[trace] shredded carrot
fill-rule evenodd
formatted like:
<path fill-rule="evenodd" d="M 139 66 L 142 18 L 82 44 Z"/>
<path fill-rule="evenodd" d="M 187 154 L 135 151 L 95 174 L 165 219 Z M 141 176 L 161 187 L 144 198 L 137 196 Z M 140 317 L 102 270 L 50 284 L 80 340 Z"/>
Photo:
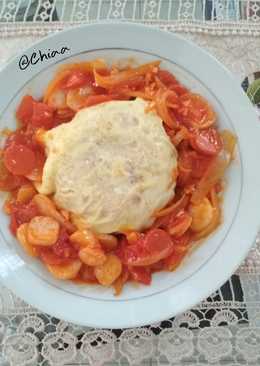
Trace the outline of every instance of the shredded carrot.
<path fill-rule="evenodd" d="M 154 67 L 159 65 L 161 61 L 155 61 L 150 63 L 142 65 L 136 68 L 130 69 L 125 71 L 121 71 L 113 75 L 107 76 L 103 76 L 98 73 L 96 69 L 94 69 L 94 71 L 95 81 L 97 85 L 108 89 L 114 87 L 119 84 L 130 80 L 135 77 L 142 75 L 144 75 L 148 72 L 152 70 L 153 70 Z"/>
<path fill-rule="evenodd" d="M 175 133 L 174 131 L 170 132 L 170 136 L 171 140 L 175 146 L 176 148 L 183 140 L 188 138 L 190 134 L 185 126 L 182 126 L 180 130 Z"/>
<path fill-rule="evenodd" d="M 172 129 L 177 127 L 178 126 L 177 121 L 172 112 L 172 114 L 171 115 L 167 106 L 167 98 L 171 96 L 173 92 L 170 90 L 163 90 L 159 89 L 155 97 L 155 103 L 157 112 L 167 126 Z"/>

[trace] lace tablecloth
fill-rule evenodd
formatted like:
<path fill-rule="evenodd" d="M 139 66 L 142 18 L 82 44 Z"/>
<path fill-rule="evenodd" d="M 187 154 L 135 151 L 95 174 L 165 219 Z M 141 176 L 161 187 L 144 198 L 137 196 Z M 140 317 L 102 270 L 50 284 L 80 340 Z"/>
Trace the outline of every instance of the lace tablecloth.
<path fill-rule="evenodd" d="M 146 327 L 126 330 L 97 330 L 66 323 L 30 307 L 5 288 L 0 285 L 0 366 L 11 365 L 19 366 L 26 365 L 54 366 L 63 365 L 91 365 L 95 366 L 108 365 L 195 365 L 260 365 L 260 236 L 247 258 L 237 271 L 224 286 L 195 308 L 175 318 Z M 240 28 L 239 19 L 230 28 L 225 21 L 221 26 L 221 34 L 216 36 L 199 32 L 206 20 L 196 21 L 196 30 L 190 22 L 183 35 L 211 52 L 221 61 L 242 81 L 246 75 L 250 76 L 260 69 L 260 39 L 257 35 L 258 24 L 252 31 L 255 35 L 232 36 L 233 27 Z M 5 25 L 1 22 L 0 29 L 5 27 L 0 44 L 0 67 L 15 53 L 40 38 L 41 34 L 52 30 L 53 24 L 43 25 L 37 23 L 35 30 L 31 26 L 26 30 L 20 25 Z M 114 5 L 119 11 L 122 4 L 126 7 L 130 3 L 141 3 L 134 0 L 96 0 L 100 7 L 100 15 L 102 8 L 101 3 L 110 3 L 111 10 Z M 154 11 L 166 3 L 173 5 L 174 1 L 161 0 L 145 1 L 141 1 Z M 162 25 L 170 29 L 176 29 L 178 20 L 169 20 Z M 180 6 L 197 1 L 175 0 Z M 218 25 L 211 23 L 211 32 L 217 32 Z M 211 0 L 216 4 L 234 2 L 227 0 L 223 1 Z M 82 5 L 88 2 L 89 10 L 93 1 L 81 1 Z M 55 28 L 62 28 L 64 24 L 56 23 Z M 222 34 L 227 26 L 227 35 Z M 9 1 L 9 3 L 19 3 L 19 1 Z M 243 1 L 237 1 L 233 3 L 246 3 Z M 50 4 L 56 1 L 44 1 Z M 259 3 L 254 1 L 247 4 L 255 3 Z M 202 0 L 203 5 L 207 1 Z"/>

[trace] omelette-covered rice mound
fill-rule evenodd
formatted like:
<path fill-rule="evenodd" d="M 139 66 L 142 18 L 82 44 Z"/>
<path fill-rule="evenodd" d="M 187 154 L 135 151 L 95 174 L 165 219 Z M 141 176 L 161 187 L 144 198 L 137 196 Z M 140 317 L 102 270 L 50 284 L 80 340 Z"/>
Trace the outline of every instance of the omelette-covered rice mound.
<path fill-rule="evenodd" d="M 135 67 L 126 67 L 122 69 L 115 65 L 108 66 L 102 59 L 62 65 L 44 92 L 42 99 L 38 100 L 27 94 L 23 97 L 16 111 L 18 126 L 15 131 L 5 131 L 7 137 L 0 155 L 0 190 L 9 192 L 3 209 L 10 218 L 10 230 L 28 255 L 43 262 L 51 275 L 60 280 L 72 280 L 78 284 L 99 284 L 103 286 L 113 286 L 116 295 L 120 294 L 125 283 L 133 281 L 147 285 L 151 284 L 153 272 L 176 270 L 196 241 L 205 238 L 216 230 L 222 221 L 223 181 L 225 173 L 233 159 L 236 139 L 232 132 L 219 130 L 216 123 L 217 117 L 212 107 L 204 97 L 190 91 L 178 81 L 172 73 L 161 68 L 160 61 L 155 61 Z"/>
<path fill-rule="evenodd" d="M 38 189 L 41 193 L 48 194 L 54 193 L 54 198 L 59 206 L 70 211 L 81 219 L 81 223 L 99 233 L 110 233 L 114 232 L 140 230 L 149 226 L 153 221 L 153 213 L 163 207 L 173 197 L 175 184 L 173 172 L 177 167 L 177 155 L 176 150 L 163 128 L 161 119 L 153 112 L 144 112 L 148 107 L 148 103 L 140 99 L 132 101 L 113 101 L 80 110 L 70 123 L 63 124 L 45 133 L 44 142 L 46 147 L 47 159 L 44 166 L 42 184 Z"/>

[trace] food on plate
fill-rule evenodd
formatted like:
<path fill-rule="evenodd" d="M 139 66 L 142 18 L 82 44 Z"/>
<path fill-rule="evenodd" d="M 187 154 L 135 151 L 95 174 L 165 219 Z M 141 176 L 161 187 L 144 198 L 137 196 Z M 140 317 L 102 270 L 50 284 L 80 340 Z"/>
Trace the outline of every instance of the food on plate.
<path fill-rule="evenodd" d="M 63 65 L 52 79 L 40 101 L 29 95 L 23 97 L 16 111 L 18 126 L 15 131 L 9 131 L 1 152 L 0 167 L 0 189 L 9 193 L 4 205 L 4 212 L 10 216 L 10 230 L 28 255 L 42 261 L 50 273 L 58 279 L 105 286 L 113 286 L 116 294 L 120 294 L 126 282 L 133 281 L 149 285 L 154 272 L 176 270 L 195 242 L 210 235 L 222 222 L 221 205 L 224 186 L 224 174 L 234 156 L 236 137 L 229 131 L 220 131 L 217 126 L 217 116 L 210 104 L 201 96 L 189 90 L 178 81 L 174 75 L 160 66 L 160 62 L 156 61 L 136 67 L 126 67 L 121 69 L 115 65 L 109 66 L 102 60 L 90 61 Z"/>
<path fill-rule="evenodd" d="M 125 230 L 141 230 L 151 226 L 153 212 L 165 206 L 168 201 L 174 196 L 175 181 L 172 176 L 172 172 L 177 168 L 177 152 L 166 133 L 158 116 L 152 112 L 144 112 L 148 107 L 148 103 L 138 98 L 133 101 L 113 101 L 80 110 L 70 122 L 62 124 L 44 133 L 43 138 L 47 157 L 43 170 L 42 182 L 37 187 L 39 192 L 46 195 L 54 194 L 54 199 L 58 206 L 70 211 L 74 214 L 80 216 L 85 223 L 85 227 L 91 227 L 96 233 L 106 233 L 121 232 Z"/>

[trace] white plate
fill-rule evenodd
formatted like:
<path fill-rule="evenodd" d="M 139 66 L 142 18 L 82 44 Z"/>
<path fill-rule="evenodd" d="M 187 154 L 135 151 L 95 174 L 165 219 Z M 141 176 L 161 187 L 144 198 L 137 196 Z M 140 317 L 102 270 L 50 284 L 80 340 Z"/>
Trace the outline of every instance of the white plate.
<path fill-rule="evenodd" d="M 38 261 L 27 257 L 20 248 L 8 230 L 8 219 L 1 211 L 0 216 L 1 229 L 0 272 L 1 281 L 23 299 L 43 311 L 71 322 L 96 327 L 132 327 L 156 322 L 173 316 L 188 309 L 213 292 L 226 281 L 246 255 L 255 238 L 259 225 L 258 210 L 260 206 L 260 175 L 256 159 L 260 154 L 259 136 L 260 131 L 255 112 L 238 84 L 224 67 L 208 54 L 193 44 L 178 36 L 147 27 L 124 23 L 108 23 L 80 27 L 56 34 L 37 43 L 24 53 L 28 58 L 35 52 L 49 52 L 66 47 L 70 50 L 49 59 L 41 61 L 22 70 L 18 66 L 21 56 L 15 58 L 0 74 L 1 96 L 0 104 L 1 126 L 15 126 L 14 112 L 21 97 L 28 92 L 39 98 L 60 63 L 103 57 L 109 61 L 132 57 L 141 63 L 150 60 L 161 59 L 163 67 L 172 71 L 187 87 L 204 95 L 211 103 L 217 112 L 220 126 L 232 130 L 239 137 L 237 156 L 228 173 L 228 183 L 224 201 L 224 219 L 221 228 L 188 256 L 176 272 L 155 274 L 151 287 L 127 285 L 120 297 L 114 297 L 111 289 L 106 289 L 96 286 L 81 286 L 53 279 Z M 20 62 L 23 69 L 26 64 Z"/>

